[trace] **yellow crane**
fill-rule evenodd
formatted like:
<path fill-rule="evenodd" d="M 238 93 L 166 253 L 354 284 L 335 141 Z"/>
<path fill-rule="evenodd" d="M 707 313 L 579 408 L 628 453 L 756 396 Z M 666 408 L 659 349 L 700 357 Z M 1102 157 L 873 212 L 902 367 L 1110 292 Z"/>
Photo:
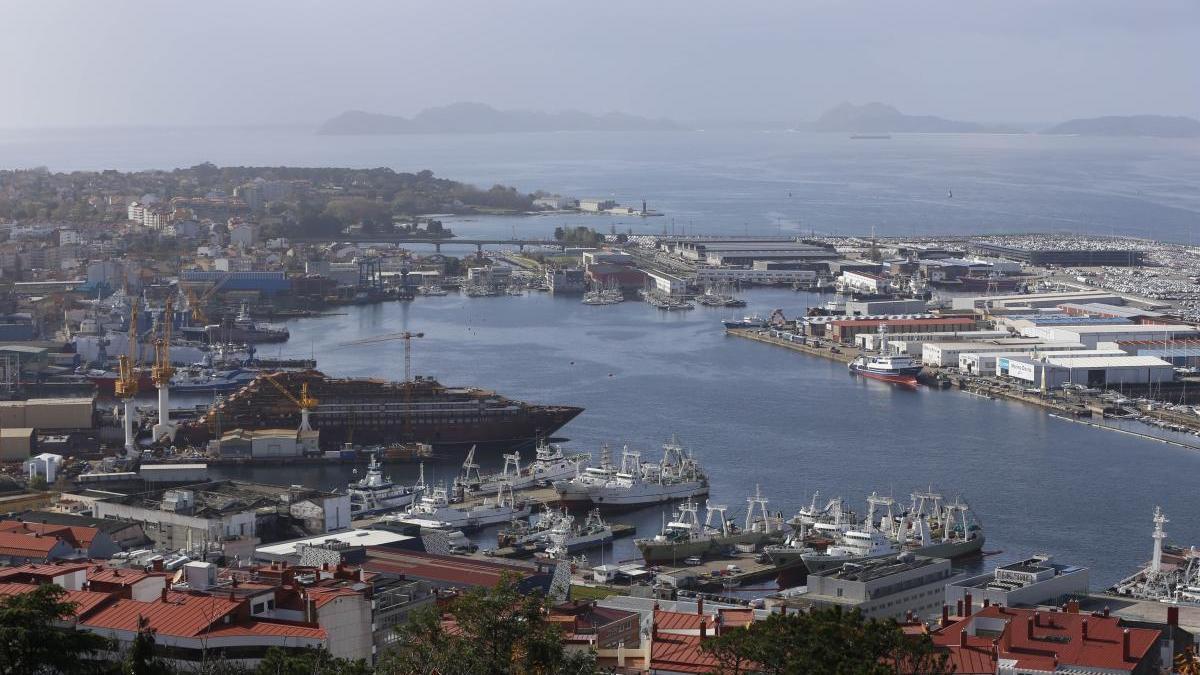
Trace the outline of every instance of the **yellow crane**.
<path fill-rule="evenodd" d="M 114 384 L 114 394 L 123 404 L 124 447 L 128 455 L 132 457 L 136 455 L 137 451 L 133 428 L 135 413 L 134 399 L 138 392 L 138 375 L 136 371 L 139 349 L 137 337 L 138 301 L 135 300 L 130 311 L 127 354 L 118 356 L 118 377 Z"/>
<path fill-rule="evenodd" d="M 187 297 L 192 319 L 200 325 L 208 324 L 208 318 L 204 310 L 204 308 L 215 296 L 229 279 L 230 275 L 226 274 L 201 295 L 197 295 L 194 290 L 189 288 L 186 292 Z"/>
<path fill-rule="evenodd" d="M 166 300 L 160 322 L 160 331 L 155 343 L 155 363 L 151 371 L 151 377 L 158 391 L 158 423 L 151 429 L 155 440 L 167 437 L 173 442 L 176 429 L 169 419 L 169 388 L 176 369 L 171 365 L 170 348 L 174 315 L 174 298 L 170 295 Z"/>
<path fill-rule="evenodd" d="M 298 431 L 311 431 L 309 417 L 319 404 L 319 400 L 310 394 L 308 382 L 302 384 L 299 397 L 294 396 L 288 389 L 275 379 L 277 374 L 264 374 L 264 379 L 270 383 L 283 395 L 301 411 L 301 422 Z"/>

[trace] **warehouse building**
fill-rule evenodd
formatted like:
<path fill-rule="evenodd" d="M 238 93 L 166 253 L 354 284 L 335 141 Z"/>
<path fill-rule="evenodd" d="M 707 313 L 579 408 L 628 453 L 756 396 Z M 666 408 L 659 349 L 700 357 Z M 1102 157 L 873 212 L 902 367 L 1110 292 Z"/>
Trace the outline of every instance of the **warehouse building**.
<path fill-rule="evenodd" d="M 862 316 L 924 313 L 927 309 L 924 299 L 904 299 L 896 300 L 847 301 L 845 307 L 845 315 L 850 316 Z"/>
<path fill-rule="evenodd" d="M 1100 389 L 1113 386 L 1154 384 L 1173 381 L 1175 372 L 1171 364 L 1156 357 L 1141 356 L 1101 357 L 1096 356 L 1075 358 L 1058 356 L 1042 359 L 1008 357 L 1008 376 L 1044 389 L 1056 389 L 1071 385 Z"/>
<path fill-rule="evenodd" d="M 253 458 L 258 459 L 296 457 L 319 454 L 319 430 L 298 431 L 293 429 L 259 429 L 255 430 L 235 429 L 223 435 L 216 445 L 217 455 L 224 458 Z"/>
<path fill-rule="evenodd" d="M 890 315 L 888 316 L 871 316 L 851 318 L 834 318 L 830 320 L 826 334 L 835 340 L 845 343 L 853 343 L 857 335 L 865 332 L 878 333 L 881 325 L 886 326 L 887 333 L 934 333 L 973 330 L 979 326 L 975 317 L 960 316 L 950 317 L 941 317 L 930 315 Z"/>
<path fill-rule="evenodd" d="M 0 462 L 24 462 L 31 458 L 35 442 L 33 428 L 3 427 L 0 431 Z"/>
<path fill-rule="evenodd" d="M 1122 305 L 1126 302 L 1123 296 L 1111 292 L 1096 290 L 1091 291 L 1021 294 L 1011 294 L 976 296 L 956 297 L 951 300 L 952 308 L 956 310 L 985 309 L 1026 308 L 1055 307 L 1064 303 L 1083 303 L 1094 302 L 1117 305 Z"/>
<path fill-rule="evenodd" d="M 1091 316 L 1111 318 L 1125 318 L 1137 323 L 1154 323 L 1166 317 L 1165 313 L 1147 309 L 1121 306 L 1097 302 L 1088 303 L 1065 303 L 1057 307 L 1067 315 L 1076 316 Z"/>
<path fill-rule="evenodd" d="M 922 346 L 921 360 L 924 365 L 938 367 L 957 367 L 962 354 L 975 352 L 979 353 L 996 352 L 1028 352 L 1050 350 L 1081 350 L 1086 348 L 1078 343 L 1066 342 L 1053 343 L 1034 339 L 1004 338 L 977 342 L 928 343 Z"/>
<path fill-rule="evenodd" d="M 1169 362 L 1175 367 L 1200 367 L 1200 340 L 1195 339 L 1191 340 L 1159 340 L 1155 341 L 1139 340 L 1128 341 L 1124 340 L 1116 342 L 1116 347 L 1126 354 L 1157 357 Z"/>
<path fill-rule="evenodd" d="M 1114 342 L 1138 340 L 1165 341 L 1190 338 L 1200 338 L 1200 330 L 1193 326 L 1178 324 L 1130 324 L 1124 325 L 1052 326 L 1036 326 L 1027 328 L 1021 331 L 1023 335 L 1051 341 L 1074 341 L 1085 345 L 1089 348 L 1096 348 L 1098 342 Z"/>
<path fill-rule="evenodd" d="M 647 280 L 647 287 L 651 291 L 671 296 L 681 296 L 687 293 L 687 282 L 680 277 L 663 272 L 652 270 L 646 270 Z"/>
<path fill-rule="evenodd" d="M 1066 350 L 1027 352 L 1007 352 L 995 354 L 993 358 L 986 358 L 988 355 L 974 354 L 960 356 L 960 370 L 964 358 L 973 357 L 981 357 L 975 363 L 974 373 L 1003 376 L 1008 375 L 1008 363 L 1010 358 L 1027 358 L 1035 355 L 1040 358 L 1063 356 L 1070 357 L 1077 357 L 1094 356 L 1107 357 L 1124 356 L 1125 353 L 1117 349 L 1100 349 L 1090 350 L 1083 349 L 1079 350 Z"/>
<path fill-rule="evenodd" d="M 973 341 L 1006 338 L 1013 335 L 1007 330 L 967 330 L 965 331 L 954 331 L 923 333 L 895 332 L 890 331 L 885 335 L 874 333 L 858 333 L 855 337 L 855 346 L 868 351 L 878 351 L 882 342 L 886 340 L 890 352 L 900 354 L 920 355 L 923 344 L 929 342 Z"/>
<path fill-rule="evenodd" d="M 707 267 L 696 270 L 695 277 L 696 283 L 700 285 L 715 284 L 748 284 L 771 285 L 798 283 L 802 284 L 813 283 L 817 281 L 818 275 L 816 271 L 805 269 L 761 269 L 757 267 L 751 269 L 739 268 L 717 268 Z"/>
<path fill-rule="evenodd" d="M 0 401 L 0 428 L 25 427 L 33 428 L 40 431 L 88 429 L 93 428 L 94 398 L 44 398 L 19 401 Z"/>

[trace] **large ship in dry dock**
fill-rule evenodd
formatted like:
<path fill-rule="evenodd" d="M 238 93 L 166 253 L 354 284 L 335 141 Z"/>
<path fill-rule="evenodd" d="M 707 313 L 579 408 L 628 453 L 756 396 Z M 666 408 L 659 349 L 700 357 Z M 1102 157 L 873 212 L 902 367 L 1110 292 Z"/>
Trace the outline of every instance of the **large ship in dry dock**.
<path fill-rule="evenodd" d="M 336 448 L 349 441 L 361 444 L 409 442 L 427 443 L 436 447 L 510 447 L 532 442 L 537 438 L 549 436 L 583 411 L 580 407 L 536 405 L 510 399 L 494 392 L 470 387 L 447 387 L 432 379 L 419 376 L 408 382 L 392 382 L 376 379 L 332 379 L 316 371 L 261 374 L 243 388 L 213 406 L 207 413 L 180 430 L 191 442 L 203 442 L 232 429 L 298 429 L 302 423 L 301 404 L 308 404 L 308 424 L 320 433 L 321 447 Z"/>

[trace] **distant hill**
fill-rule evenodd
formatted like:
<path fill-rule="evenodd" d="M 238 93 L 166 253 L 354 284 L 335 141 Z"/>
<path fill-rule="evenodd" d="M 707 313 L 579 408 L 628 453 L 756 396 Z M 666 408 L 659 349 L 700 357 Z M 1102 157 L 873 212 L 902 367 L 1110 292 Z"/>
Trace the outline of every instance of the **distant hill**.
<path fill-rule="evenodd" d="M 1135 115 L 1133 116 L 1111 116 L 1075 119 L 1064 122 L 1042 132 L 1048 134 L 1069 134 L 1099 136 L 1142 136 L 1172 138 L 1200 137 L 1200 121 L 1183 116 Z"/>
<path fill-rule="evenodd" d="M 364 134 L 489 133 L 575 131 L 613 131 L 682 130 L 683 126 L 670 120 L 647 118 L 615 112 L 597 115 L 576 111 L 550 113 L 531 111 L 502 111 L 485 104 L 464 102 L 426 109 L 411 118 L 358 111 L 348 111 L 324 123 L 317 131 L 321 134 Z"/>
<path fill-rule="evenodd" d="M 809 127 L 816 131 L 863 133 L 1024 133 L 1018 129 L 953 120 L 927 115 L 905 115 L 894 107 L 883 103 L 873 102 L 860 105 L 843 103 L 827 111 Z"/>

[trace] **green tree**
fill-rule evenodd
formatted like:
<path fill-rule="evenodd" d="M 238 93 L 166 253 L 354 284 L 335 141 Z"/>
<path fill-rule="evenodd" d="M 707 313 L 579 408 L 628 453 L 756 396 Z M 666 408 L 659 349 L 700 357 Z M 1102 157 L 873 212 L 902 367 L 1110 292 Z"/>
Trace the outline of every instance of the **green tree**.
<path fill-rule="evenodd" d="M 154 655 L 155 639 L 153 631 L 141 621 L 138 631 L 133 640 L 122 664 L 121 671 L 123 675 L 170 675 L 175 671 Z"/>
<path fill-rule="evenodd" d="M 523 594 L 518 590 L 516 577 L 506 575 L 492 589 L 474 589 L 458 597 L 444 610 L 454 621 L 454 630 L 446 630 L 436 606 L 417 612 L 408 622 L 398 627 L 398 645 L 383 656 L 376 671 L 379 675 L 422 674 L 439 673 L 443 675 L 538 675 L 559 673 L 581 675 L 598 672 L 592 656 L 565 651 L 558 627 L 546 620 L 547 600 L 539 593 Z"/>
<path fill-rule="evenodd" d="M 702 648 L 721 664 L 714 672 L 724 674 L 759 672 L 772 674 L 841 675 L 941 675 L 950 673 L 946 654 L 937 651 L 928 636 L 907 636 L 894 621 L 864 620 L 859 610 L 844 612 L 839 607 L 785 615 L 773 615 L 748 627 L 729 631 L 702 644 Z"/>
<path fill-rule="evenodd" d="M 36 491 L 45 491 L 48 487 L 45 476 L 38 474 L 29 480 L 29 488 Z"/>
<path fill-rule="evenodd" d="M 254 675 L 371 675 L 372 668 L 362 660 L 350 660 L 333 657 L 326 649 L 308 649 L 301 651 L 288 651 L 278 648 L 270 648 L 254 671 Z"/>
<path fill-rule="evenodd" d="M 75 604 L 64 600 L 67 591 L 57 585 L 45 584 L 28 593 L 0 598 L 0 673 L 5 675 L 59 673 L 66 674 L 99 672 L 100 668 L 93 659 L 111 647 L 111 643 L 101 636 L 60 626 L 58 622 L 74 615 Z"/>

